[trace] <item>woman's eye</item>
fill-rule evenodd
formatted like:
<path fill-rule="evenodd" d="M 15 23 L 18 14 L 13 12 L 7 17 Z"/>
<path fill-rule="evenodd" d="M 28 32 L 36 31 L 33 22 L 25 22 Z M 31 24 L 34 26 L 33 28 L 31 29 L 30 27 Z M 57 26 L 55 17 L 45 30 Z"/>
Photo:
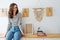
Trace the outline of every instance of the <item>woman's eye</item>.
<path fill-rule="evenodd" d="M 15 8 L 17 8 L 16 6 Z"/>

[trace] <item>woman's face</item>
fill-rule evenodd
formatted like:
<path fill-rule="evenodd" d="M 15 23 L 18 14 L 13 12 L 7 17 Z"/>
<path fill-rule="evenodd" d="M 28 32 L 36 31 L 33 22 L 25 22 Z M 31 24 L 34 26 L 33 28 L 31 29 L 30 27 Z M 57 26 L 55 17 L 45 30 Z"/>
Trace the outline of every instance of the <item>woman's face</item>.
<path fill-rule="evenodd" d="M 18 6 L 14 5 L 13 10 L 15 13 L 17 11 L 17 7 Z"/>

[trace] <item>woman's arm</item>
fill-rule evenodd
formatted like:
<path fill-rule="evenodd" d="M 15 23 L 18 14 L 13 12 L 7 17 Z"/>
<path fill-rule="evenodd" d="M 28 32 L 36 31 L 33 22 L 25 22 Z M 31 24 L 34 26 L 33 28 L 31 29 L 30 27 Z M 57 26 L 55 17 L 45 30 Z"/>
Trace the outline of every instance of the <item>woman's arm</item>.
<path fill-rule="evenodd" d="M 12 25 L 10 21 L 10 18 L 8 18 L 8 23 L 7 32 L 6 33 L 9 31 L 12 26 L 10 25 Z"/>
<path fill-rule="evenodd" d="M 8 22 L 9 20 L 7 30 L 5 36 L 5 38 L 8 32 L 12 26 L 10 25 L 12 25 L 9 18 L 8 17 Z"/>
<path fill-rule="evenodd" d="M 22 34 L 24 34 L 22 30 L 22 14 L 20 12 L 18 16 L 19 17 L 19 21 L 18 22 L 19 28 Z"/>
<path fill-rule="evenodd" d="M 10 17 L 8 20 L 9 21 L 7 29 L 7 33 L 9 31 L 12 26 L 10 25 L 12 25 L 10 21 Z"/>

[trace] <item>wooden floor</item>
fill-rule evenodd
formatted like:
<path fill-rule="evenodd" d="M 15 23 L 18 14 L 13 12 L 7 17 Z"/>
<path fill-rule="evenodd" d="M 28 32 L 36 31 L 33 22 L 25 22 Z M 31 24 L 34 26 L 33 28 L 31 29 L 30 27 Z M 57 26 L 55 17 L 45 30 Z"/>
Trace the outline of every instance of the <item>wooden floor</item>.
<path fill-rule="evenodd" d="M 27 35 L 21 37 L 23 38 L 60 38 L 60 34 L 47 34 L 46 36 L 42 36 L 32 35 Z M 0 34 L 0 38 L 4 38 L 6 37 L 2 34 Z"/>

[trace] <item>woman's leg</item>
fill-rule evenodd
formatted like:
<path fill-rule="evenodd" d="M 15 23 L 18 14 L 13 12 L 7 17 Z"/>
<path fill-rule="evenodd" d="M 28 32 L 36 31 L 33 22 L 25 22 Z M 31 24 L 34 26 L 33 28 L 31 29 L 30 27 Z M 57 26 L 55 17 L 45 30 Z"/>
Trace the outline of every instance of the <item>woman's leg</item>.
<path fill-rule="evenodd" d="M 9 31 L 6 36 L 6 40 L 12 40 L 13 36 L 14 35 L 12 31 Z"/>
<path fill-rule="evenodd" d="M 21 40 L 21 35 L 22 35 L 20 31 L 18 31 L 14 33 L 14 40 Z"/>

